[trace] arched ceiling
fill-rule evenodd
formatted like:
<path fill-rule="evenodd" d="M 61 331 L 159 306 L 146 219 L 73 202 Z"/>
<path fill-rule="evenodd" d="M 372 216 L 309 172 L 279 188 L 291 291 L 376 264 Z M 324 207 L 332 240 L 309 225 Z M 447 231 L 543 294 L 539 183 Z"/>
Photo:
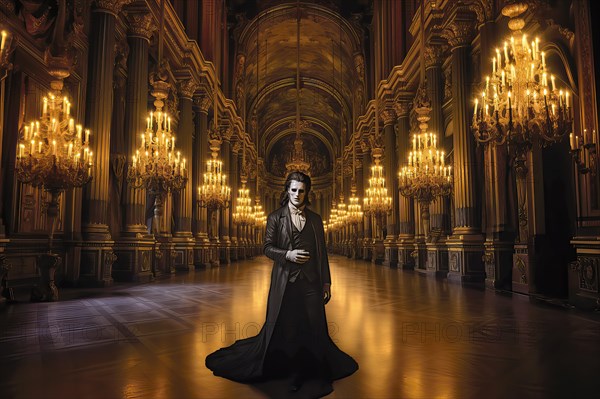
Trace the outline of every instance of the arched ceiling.
<path fill-rule="evenodd" d="M 248 129 L 258 144 L 260 156 L 264 157 L 267 171 L 276 176 L 282 172 L 278 167 L 279 158 L 284 159 L 286 154 L 279 154 L 275 157 L 270 152 L 288 151 L 296 131 L 294 124 L 298 102 L 301 120 L 310 122 L 301 135 L 306 138 L 304 149 L 315 154 L 326 152 L 310 161 L 320 164 L 313 168 L 313 176 L 323 175 L 332 170 L 333 159 L 340 154 L 342 143 L 342 125 L 346 130 L 346 142 L 352 131 L 353 95 L 360 81 L 354 59 L 357 54 L 363 54 L 361 33 L 337 11 L 319 4 L 303 3 L 278 4 L 261 10 L 245 25 L 239 37 L 237 52 L 245 57 L 244 93 L 248 126 L 255 125 L 257 132 Z M 297 62 L 298 47 L 297 42 L 298 14 L 300 19 L 299 50 L 300 63 Z M 297 103 L 296 79 L 297 67 L 299 71 L 300 91 Z"/>

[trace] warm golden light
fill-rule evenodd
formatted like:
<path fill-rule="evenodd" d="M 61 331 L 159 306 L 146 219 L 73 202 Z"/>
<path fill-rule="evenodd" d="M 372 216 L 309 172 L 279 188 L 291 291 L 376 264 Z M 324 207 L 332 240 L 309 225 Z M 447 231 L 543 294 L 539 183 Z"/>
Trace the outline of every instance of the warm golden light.
<path fill-rule="evenodd" d="M 132 158 L 127 178 L 131 185 L 136 188 L 143 187 L 152 192 L 159 193 L 164 193 L 174 190 L 180 190 L 184 187 L 188 179 L 187 162 L 186 158 L 181 157 L 181 152 L 175 150 L 175 135 L 171 128 L 171 119 L 167 114 L 160 111 L 155 113 L 151 111 L 146 120 L 146 130 L 141 135 L 141 144 Z"/>
<path fill-rule="evenodd" d="M 211 209 L 228 208 L 231 196 L 231 188 L 227 184 L 227 176 L 222 172 L 223 162 L 217 159 L 221 141 L 219 140 L 210 140 L 210 148 L 212 152 L 212 159 L 208 160 L 206 164 L 206 171 L 203 176 L 203 185 L 198 188 L 200 206 Z"/>
<path fill-rule="evenodd" d="M 48 94 L 42 101 L 42 114 L 39 120 L 32 121 L 23 127 L 17 145 L 16 173 L 19 180 L 37 187 L 42 187 L 47 191 L 52 191 L 56 192 L 85 185 L 91 178 L 91 169 L 93 162 L 93 154 L 90 150 L 90 130 L 85 129 L 74 121 L 70 114 L 72 108 L 68 98 L 63 96 L 58 92 Z"/>
<path fill-rule="evenodd" d="M 245 178 L 242 178 L 242 187 L 238 191 L 238 196 L 236 199 L 236 205 L 234 213 L 232 215 L 234 223 L 243 226 L 251 226 L 255 224 L 255 213 L 252 205 L 252 201 L 250 197 L 250 192 L 248 188 L 246 188 L 246 182 Z"/>
<path fill-rule="evenodd" d="M 420 202 L 430 203 L 436 197 L 450 194 L 452 187 L 452 174 L 450 166 L 445 165 L 445 151 L 440 151 L 437 147 L 437 136 L 432 133 L 423 132 L 418 134 L 413 134 L 412 143 L 412 151 L 409 152 L 407 165 L 402 168 L 399 174 L 400 185 L 399 186 L 401 194 L 407 197 L 414 197 Z"/>
<path fill-rule="evenodd" d="M 492 61 L 492 75 L 485 78 L 485 87 L 480 93 L 480 98 L 474 100 L 472 126 L 476 140 L 481 143 L 490 143 L 500 145 L 506 143 L 521 143 L 526 148 L 530 147 L 534 134 L 540 138 L 543 145 L 560 141 L 571 129 L 572 120 L 571 113 L 571 105 L 568 91 L 556 87 L 556 78 L 550 71 L 546 63 L 546 53 L 540 50 L 540 38 L 531 38 L 517 30 L 503 44 L 502 49 L 497 48 Z"/>
<path fill-rule="evenodd" d="M 364 199 L 364 212 L 368 214 L 378 215 L 381 216 L 391 211 L 392 205 L 392 198 L 388 194 L 382 165 L 380 165 L 380 158 L 383 152 L 380 148 L 373 148 L 373 156 L 375 165 L 371 166 L 371 178 L 369 178 L 369 188 L 366 189 L 366 196 Z"/>

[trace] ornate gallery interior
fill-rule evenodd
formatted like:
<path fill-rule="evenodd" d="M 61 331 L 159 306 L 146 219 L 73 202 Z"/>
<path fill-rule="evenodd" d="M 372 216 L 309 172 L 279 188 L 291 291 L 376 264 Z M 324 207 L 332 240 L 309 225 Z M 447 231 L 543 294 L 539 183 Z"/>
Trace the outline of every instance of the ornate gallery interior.
<path fill-rule="evenodd" d="M 264 320 L 272 262 L 261 253 L 267 216 L 279 207 L 286 175 L 299 169 L 311 176 L 310 207 L 323 217 L 332 274 L 332 302 L 326 306 L 331 338 L 359 362 L 359 372 L 334 384 L 336 398 L 527 397 L 596 397 L 600 383 L 588 373 L 600 369 L 600 171 L 597 158 L 600 31 L 592 23 L 600 17 L 598 1 L 577 0 L 0 0 L 0 368 L 2 397 L 179 398 L 310 397 L 310 391 L 290 395 L 279 381 L 246 386 L 216 377 L 204 367 L 205 355 L 240 338 L 256 334 Z"/>

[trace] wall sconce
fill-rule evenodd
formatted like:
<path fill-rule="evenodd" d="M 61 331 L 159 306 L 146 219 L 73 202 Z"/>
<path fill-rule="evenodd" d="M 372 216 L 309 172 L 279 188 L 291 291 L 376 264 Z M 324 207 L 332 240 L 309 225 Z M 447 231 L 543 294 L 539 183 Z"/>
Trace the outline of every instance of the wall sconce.
<path fill-rule="evenodd" d="M 570 151 L 579 173 L 584 174 L 591 173 L 594 177 L 596 173 L 596 165 L 597 159 L 595 138 L 596 134 L 595 129 L 592 133 L 592 142 L 589 142 L 587 138 L 587 129 L 584 129 L 584 132 L 582 136 L 577 136 L 570 132 Z"/>

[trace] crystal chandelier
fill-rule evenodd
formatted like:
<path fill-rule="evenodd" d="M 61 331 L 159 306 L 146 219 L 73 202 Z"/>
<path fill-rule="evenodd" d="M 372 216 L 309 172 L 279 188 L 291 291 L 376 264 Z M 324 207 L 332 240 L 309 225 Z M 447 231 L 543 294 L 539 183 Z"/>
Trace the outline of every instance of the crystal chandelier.
<path fill-rule="evenodd" d="M 340 202 L 338 202 L 337 207 L 337 221 L 338 225 L 340 228 L 344 226 L 346 224 L 347 220 L 347 212 L 346 205 L 344 202 L 344 198 L 343 194 L 340 194 Z"/>
<path fill-rule="evenodd" d="M 333 232 L 337 230 L 339 226 L 338 221 L 338 210 L 334 201 L 334 203 L 330 212 L 330 216 L 328 226 L 329 224 L 329 230 Z"/>
<path fill-rule="evenodd" d="M 480 93 L 480 98 L 476 98 L 472 126 L 475 138 L 479 143 L 501 145 L 507 142 L 509 149 L 517 155 L 530 149 L 535 135 L 539 140 L 541 145 L 545 146 L 561 140 L 571 128 L 572 123 L 570 98 L 567 90 L 557 88 L 555 75 L 551 74 L 547 66 L 544 52 L 539 50 L 540 38 L 530 38 L 520 30 L 525 26 L 524 20 L 518 16 L 527 10 L 527 4 L 517 2 L 504 6 L 502 14 L 511 18 L 509 28 L 514 32 L 503 44 L 503 48 L 496 48 L 496 54 L 492 61 L 492 75 L 485 78 L 485 87 Z"/>
<path fill-rule="evenodd" d="M 254 207 L 254 215 L 255 225 L 258 227 L 265 227 L 266 225 L 267 216 L 265 215 L 261 205 L 260 204 L 260 197 L 256 195 L 255 201 L 256 205 Z"/>
<path fill-rule="evenodd" d="M 356 196 L 356 178 L 355 174 L 356 154 L 356 146 L 353 142 L 352 175 L 351 192 L 351 196 L 349 199 L 348 211 L 346 217 L 346 221 L 351 225 L 356 227 L 363 219 L 363 213 L 362 208 L 360 204 L 360 198 Z"/>
<path fill-rule="evenodd" d="M 245 176 L 242 176 L 241 183 L 242 181 L 242 187 L 238 191 L 238 196 L 236 199 L 236 204 L 235 211 L 232 215 L 234 223 L 243 226 L 251 226 L 255 224 L 255 213 L 253 209 L 252 202 L 248 188 L 246 188 L 246 183 L 247 181 Z"/>
<path fill-rule="evenodd" d="M 363 221 L 363 213 L 362 208 L 359 202 L 361 200 L 356 195 L 356 187 L 353 185 L 351 189 L 351 196 L 349 200 L 348 210 L 346 216 L 346 222 L 351 225 L 356 225 Z"/>
<path fill-rule="evenodd" d="M 424 224 L 425 235 L 429 236 L 429 206 L 436 197 L 451 195 L 453 185 L 451 167 L 445 165 L 445 153 L 437 148 L 437 136 L 426 132 L 429 115 L 419 115 L 420 125 L 423 132 L 413 135 L 412 142 L 412 149 L 408 156 L 408 164 L 402 168 L 399 174 L 399 189 L 402 196 L 415 198 L 421 204 L 421 218 Z"/>
<path fill-rule="evenodd" d="M 175 135 L 171 128 L 171 118 L 165 113 L 161 112 L 159 107 L 158 112 L 151 112 L 147 118 L 146 131 L 141 134 L 141 144 L 132 159 L 132 163 L 127 176 L 129 183 L 135 188 L 145 187 L 151 193 L 155 195 L 159 194 L 163 195 L 171 191 L 178 191 L 185 187 L 188 177 L 185 158 L 181 158 L 181 153 L 175 149 Z"/>
<path fill-rule="evenodd" d="M 199 200 L 200 206 L 213 210 L 221 208 L 228 208 L 231 196 L 231 188 L 226 184 L 227 176 L 222 172 L 223 164 L 218 158 L 220 147 L 222 141 L 217 139 L 209 140 L 212 159 L 208 160 L 206 164 L 206 171 L 203 176 L 203 185 L 198 188 Z"/>
<path fill-rule="evenodd" d="M 58 203 L 60 195 L 63 191 L 76 187 L 81 187 L 91 180 L 91 170 L 93 162 L 93 154 L 90 150 L 90 131 L 77 124 L 71 115 L 72 103 L 62 93 L 63 79 L 68 76 L 68 72 L 60 69 L 51 69 L 50 74 L 56 78 L 51 84 L 52 91 L 42 99 L 42 115 L 38 120 L 32 121 L 21 130 L 18 140 L 16 163 L 15 167 L 17 179 L 24 183 L 41 188 L 50 194 L 50 198 L 48 202 L 47 213 L 52 219 L 52 229 L 50 235 L 50 247 L 51 247 L 55 220 L 58 215 Z"/>
<path fill-rule="evenodd" d="M 369 188 L 366 189 L 366 196 L 364 199 L 364 211 L 366 214 L 373 215 L 379 218 L 390 212 L 392 207 L 392 198 L 388 195 L 383 170 L 380 159 L 383 154 L 383 149 L 377 147 L 372 149 L 372 157 L 373 155 L 375 165 L 371 166 L 371 176 L 369 179 Z"/>

